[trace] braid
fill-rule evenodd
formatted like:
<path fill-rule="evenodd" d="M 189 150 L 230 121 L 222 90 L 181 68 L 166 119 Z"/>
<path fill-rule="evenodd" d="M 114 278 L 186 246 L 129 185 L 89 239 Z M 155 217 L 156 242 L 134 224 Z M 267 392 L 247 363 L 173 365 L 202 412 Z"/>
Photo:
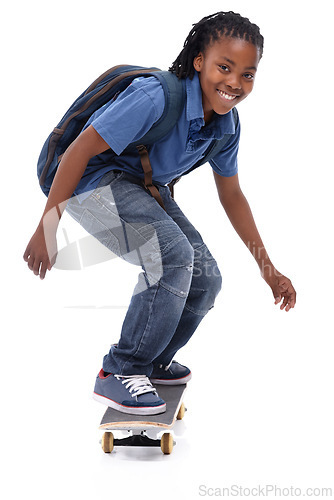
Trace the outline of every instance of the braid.
<path fill-rule="evenodd" d="M 207 46 L 211 43 L 218 40 L 222 35 L 246 40 L 254 45 L 259 49 L 261 59 L 263 52 L 263 37 L 260 33 L 258 26 L 250 22 L 248 18 L 244 18 L 239 14 L 230 11 L 228 12 L 219 12 L 201 19 L 198 23 L 194 25 L 184 43 L 183 49 L 177 58 L 169 69 L 169 71 L 176 74 L 179 79 L 188 77 L 193 78 L 194 74 L 193 60 L 199 53 L 204 51 Z"/>

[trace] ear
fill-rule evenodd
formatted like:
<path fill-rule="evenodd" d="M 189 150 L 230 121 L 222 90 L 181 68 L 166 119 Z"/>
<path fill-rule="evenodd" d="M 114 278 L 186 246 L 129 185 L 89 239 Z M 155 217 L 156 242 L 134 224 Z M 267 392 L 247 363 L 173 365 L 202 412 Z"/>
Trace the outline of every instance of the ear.
<path fill-rule="evenodd" d="M 202 53 L 201 52 L 194 58 L 193 63 L 193 65 L 196 71 L 200 72 L 202 67 L 203 61 L 204 58 Z"/>

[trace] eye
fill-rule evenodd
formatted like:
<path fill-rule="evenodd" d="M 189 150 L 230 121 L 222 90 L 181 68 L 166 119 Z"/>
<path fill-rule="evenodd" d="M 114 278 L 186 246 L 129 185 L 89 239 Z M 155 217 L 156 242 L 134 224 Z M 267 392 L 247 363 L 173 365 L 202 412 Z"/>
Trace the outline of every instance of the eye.
<path fill-rule="evenodd" d="M 219 68 L 223 70 L 224 72 L 228 72 L 229 70 L 229 68 L 225 65 L 219 65 Z"/>
<path fill-rule="evenodd" d="M 252 80 L 254 79 L 254 75 L 250 73 L 246 73 L 245 75 L 244 73 L 244 77 L 248 80 Z"/>

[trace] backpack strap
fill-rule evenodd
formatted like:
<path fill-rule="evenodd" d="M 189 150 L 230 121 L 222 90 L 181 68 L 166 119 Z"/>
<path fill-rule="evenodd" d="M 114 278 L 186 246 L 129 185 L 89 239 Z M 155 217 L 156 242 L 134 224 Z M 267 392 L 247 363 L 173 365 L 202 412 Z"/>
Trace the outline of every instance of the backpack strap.
<path fill-rule="evenodd" d="M 144 173 L 144 186 L 151 194 L 163 209 L 166 211 L 162 198 L 157 187 L 153 184 L 152 177 L 152 169 L 150 161 L 148 152 L 145 146 L 139 145 L 137 148 L 140 158 L 142 166 Z"/>
<path fill-rule="evenodd" d="M 142 166 L 144 173 L 144 186 L 156 200 L 165 211 L 165 209 L 163 201 L 158 189 L 152 182 L 152 169 L 146 145 L 153 144 L 163 138 L 176 124 L 182 112 L 185 103 L 186 89 L 184 80 L 179 80 L 175 75 L 168 71 L 161 71 L 154 74 L 159 80 L 164 90 L 165 96 L 165 108 L 163 114 L 143 138 L 129 146 L 129 149 L 135 145 L 139 153 Z"/>
<path fill-rule="evenodd" d="M 184 79 L 180 79 L 174 74 L 168 71 L 158 71 L 151 74 L 150 76 L 156 77 L 162 85 L 165 96 L 165 108 L 160 118 L 145 135 L 144 137 L 137 141 L 130 144 L 125 151 L 141 145 L 150 145 L 157 142 L 168 134 L 171 129 L 175 126 L 183 110 L 186 97 L 186 88 Z"/>

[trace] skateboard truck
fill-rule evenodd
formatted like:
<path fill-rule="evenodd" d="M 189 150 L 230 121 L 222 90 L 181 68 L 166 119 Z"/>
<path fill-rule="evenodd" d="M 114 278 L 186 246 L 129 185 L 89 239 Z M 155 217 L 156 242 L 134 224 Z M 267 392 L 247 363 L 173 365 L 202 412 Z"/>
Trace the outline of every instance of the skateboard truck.
<path fill-rule="evenodd" d="M 108 453 L 112 451 L 113 447 L 118 446 L 153 447 L 161 447 L 164 454 L 170 454 L 173 448 L 176 443 L 173 440 L 173 436 L 169 433 L 164 433 L 160 439 L 155 439 L 151 438 L 145 434 L 145 431 L 132 431 L 132 435 L 124 438 L 116 438 L 112 439 L 111 436 L 103 436 L 102 443 L 102 447 L 104 452 Z M 110 431 L 108 434 L 112 434 Z"/>
<path fill-rule="evenodd" d="M 125 438 L 114 439 L 114 446 L 138 446 L 161 447 L 161 439 L 155 439 L 151 438 L 145 434 L 145 431 L 131 431 L 134 433 L 130 436 Z M 175 444 L 177 443 L 172 443 Z"/>

